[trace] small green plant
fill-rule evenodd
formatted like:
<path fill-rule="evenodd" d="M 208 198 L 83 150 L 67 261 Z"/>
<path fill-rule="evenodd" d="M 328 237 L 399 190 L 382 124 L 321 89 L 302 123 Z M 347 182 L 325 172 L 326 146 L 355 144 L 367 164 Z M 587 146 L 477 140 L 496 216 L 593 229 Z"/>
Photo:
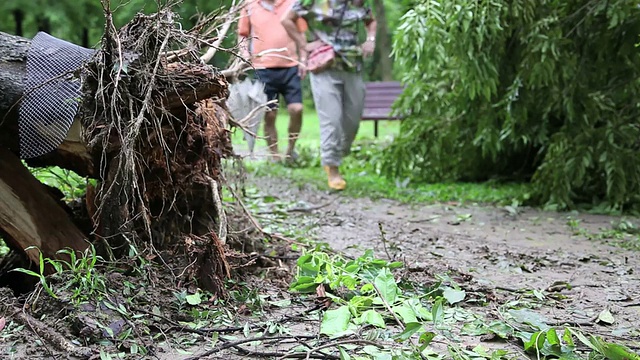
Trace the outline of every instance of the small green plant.
<path fill-rule="evenodd" d="M 5 256 L 9 253 L 10 249 L 9 248 L 4 241 L 4 238 L 3 240 L 1 236 L 0 239 L 0 257 L 4 257 Z"/>
<path fill-rule="evenodd" d="M 38 272 L 33 271 L 28 269 L 21 268 L 17 268 L 13 270 L 19 272 L 38 278 L 41 285 L 46 292 L 53 298 L 57 298 L 57 296 L 47 281 L 45 274 L 45 263 L 51 260 L 43 258 L 42 252 L 39 252 Z M 25 252 L 30 250 L 35 249 L 39 251 L 39 249 L 32 247 L 25 248 Z"/>
<path fill-rule="evenodd" d="M 92 244 L 90 247 L 78 256 L 78 252 L 70 249 L 64 249 L 56 252 L 69 260 L 43 258 L 42 253 L 39 251 L 39 263 L 38 272 L 22 268 L 18 268 L 13 270 L 20 272 L 39 278 L 40 283 L 48 294 L 57 299 L 59 294 L 66 290 L 71 292 L 70 299 L 76 303 L 84 301 L 96 295 L 100 296 L 106 292 L 106 284 L 104 276 L 98 272 L 96 265 L 103 260 L 96 253 L 95 249 Z M 56 293 L 47 280 L 45 273 L 45 269 L 48 264 L 53 268 L 55 276 L 59 277 L 63 280 L 63 284 Z M 25 250 L 27 251 L 37 248 L 31 247 Z"/>

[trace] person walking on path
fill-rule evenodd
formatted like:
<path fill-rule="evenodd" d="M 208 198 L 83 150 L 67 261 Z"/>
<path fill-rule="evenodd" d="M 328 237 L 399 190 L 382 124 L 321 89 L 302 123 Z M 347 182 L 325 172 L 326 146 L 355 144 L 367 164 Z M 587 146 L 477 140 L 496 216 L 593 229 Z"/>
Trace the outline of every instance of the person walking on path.
<path fill-rule="evenodd" d="M 327 68 L 310 74 L 310 79 L 313 96 L 320 123 L 321 161 L 328 178 L 328 186 L 335 190 L 343 190 L 347 184 L 339 170 L 343 157 L 349 154 L 351 146 L 357 133 L 364 106 L 365 88 L 361 73 L 363 64 L 363 58 L 372 55 L 375 47 L 375 37 L 377 25 L 370 8 L 363 0 L 297 0 L 282 20 L 282 24 L 299 49 L 301 62 L 305 63 L 311 50 L 308 46 L 320 42 L 331 46 L 336 57 Z M 305 34 L 299 33 L 296 23 L 300 18 L 306 19 L 314 41 L 308 44 Z M 366 31 L 365 43 L 359 44 L 359 31 L 363 27 Z"/>
<path fill-rule="evenodd" d="M 238 23 L 238 33 L 240 41 L 241 53 L 247 60 L 253 55 L 252 64 L 256 70 L 256 78 L 265 84 L 265 92 L 269 101 L 278 99 L 281 94 L 284 98 L 290 118 L 288 129 L 289 133 L 288 146 L 286 152 L 286 158 L 296 160 L 295 145 L 301 129 L 303 108 L 302 99 L 301 72 L 298 66 L 298 59 L 296 45 L 281 23 L 282 16 L 292 7 L 294 0 L 253 0 L 247 4 Z M 273 104 L 265 114 L 265 120 L 264 131 L 272 160 L 277 161 L 281 159 L 278 149 L 278 137 L 276 127 L 278 104 Z M 305 32 L 307 27 L 305 20 L 301 19 L 293 24 L 297 32 Z M 286 49 L 286 51 L 258 57 L 254 56 L 268 50 Z"/>

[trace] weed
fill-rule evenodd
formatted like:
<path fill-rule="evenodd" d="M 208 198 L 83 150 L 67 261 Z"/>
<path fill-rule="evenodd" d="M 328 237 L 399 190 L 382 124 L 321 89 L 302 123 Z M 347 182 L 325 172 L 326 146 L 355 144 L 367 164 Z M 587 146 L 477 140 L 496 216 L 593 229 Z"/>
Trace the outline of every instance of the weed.
<path fill-rule="evenodd" d="M 2 237 L 0 237 L 0 258 L 5 256 L 10 252 L 10 248 L 7 245 Z"/>
<path fill-rule="evenodd" d="M 611 223 L 611 228 L 600 228 L 599 231 L 591 231 L 580 226 L 581 220 L 572 217 L 568 217 L 567 224 L 570 228 L 575 236 L 581 236 L 593 241 L 605 241 L 610 240 L 609 242 L 614 245 L 629 250 L 640 250 L 640 229 L 630 221 L 623 218 L 622 219 Z"/>
<path fill-rule="evenodd" d="M 106 282 L 104 276 L 98 272 L 96 265 L 103 260 L 96 253 L 95 249 L 92 245 L 79 256 L 77 252 L 69 249 L 64 249 L 56 252 L 68 258 L 68 260 L 43 258 L 42 253 L 39 254 L 38 272 L 22 268 L 18 268 L 13 270 L 33 276 L 39 279 L 40 283 L 47 294 L 54 298 L 58 298 L 58 295 L 64 292 L 70 292 L 70 300 L 77 304 L 92 299 L 97 295 L 99 299 L 106 291 Z M 45 267 L 48 265 L 54 269 L 54 275 L 64 280 L 62 287 L 55 292 L 45 276 Z M 25 252 L 36 248 L 28 247 Z"/>

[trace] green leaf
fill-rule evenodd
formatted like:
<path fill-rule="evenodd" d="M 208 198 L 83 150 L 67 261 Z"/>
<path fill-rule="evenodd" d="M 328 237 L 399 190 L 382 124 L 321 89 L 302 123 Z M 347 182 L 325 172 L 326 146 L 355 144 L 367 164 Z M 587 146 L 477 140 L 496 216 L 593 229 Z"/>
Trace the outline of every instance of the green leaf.
<path fill-rule="evenodd" d="M 547 342 L 552 345 L 560 345 L 560 341 L 555 329 L 551 328 L 547 331 Z"/>
<path fill-rule="evenodd" d="M 361 321 L 367 324 L 368 324 L 382 328 L 385 328 L 386 326 L 385 322 L 382 316 L 377 311 L 373 310 L 368 310 L 361 314 Z"/>
<path fill-rule="evenodd" d="M 577 330 L 568 328 L 571 334 L 572 334 L 578 338 L 584 345 L 590 348 L 595 351 L 599 351 L 590 340 L 579 331 Z"/>
<path fill-rule="evenodd" d="M 194 293 L 196 294 L 187 295 L 185 298 L 186 302 L 190 305 L 195 306 L 195 305 L 199 305 L 202 301 L 200 294 L 201 293 Z"/>
<path fill-rule="evenodd" d="M 293 283 L 290 288 L 292 291 L 296 291 L 302 293 L 315 292 L 317 285 L 314 281 L 314 277 L 306 276 L 299 276 Z"/>
<path fill-rule="evenodd" d="M 418 321 L 415 311 L 409 306 L 406 303 L 399 306 L 394 307 L 393 306 L 392 311 L 400 317 L 403 323 L 419 322 Z"/>
<path fill-rule="evenodd" d="M 438 299 L 434 304 L 432 308 L 432 315 L 433 321 L 435 326 L 441 325 L 444 319 L 444 310 L 443 308 L 441 299 Z"/>
<path fill-rule="evenodd" d="M 423 351 L 431 342 L 436 335 L 434 332 L 424 332 L 419 338 L 420 350 Z"/>
<path fill-rule="evenodd" d="M 414 323 L 409 323 L 405 324 L 405 329 L 399 334 L 393 337 L 398 342 L 406 341 L 408 339 L 414 334 L 423 328 L 423 326 L 421 323 L 413 322 Z"/>
<path fill-rule="evenodd" d="M 565 328 L 562 338 L 568 347 L 574 348 L 575 346 L 570 330 L 567 328 Z"/>
<path fill-rule="evenodd" d="M 347 353 L 343 347 L 340 346 L 338 347 L 340 356 L 340 360 L 350 360 L 351 358 L 351 356 Z"/>
<path fill-rule="evenodd" d="M 612 360 L 640 360 L 640 355 L 633 353 L 627 348 L 623 346 L 616 344 L 609 343 L 605 343 L 603 354 L 607 359 Z"/>
<path fill-rule="evenodd" d="M 329 310 L 324 313 L 323 319 L 321 324 L 320 333 L 330 336 L 344 332 L 348 329 L 351 318 L 351 314 L 347 306 L 342 306 L 338 308 L 333 310 Z"/>
<path fill-rule="evenodd" d="M 596 322 L 610 325 L 616 322 L 611 312 L 607 309 L 604 309 L 598 316 L 597 320 Z"/>
<path fill-rule="evenodd" d="M 391 305 L 395 302 L 399 293 L 399 290 L 394 277 L 389 270 L 385 268 L 381 270 L 379 274 L 375 277 L 374 283 L 380 295 L 384 300 Z"/>
<path fill-rule="evenodd" d="M 466 295 L 465 291 L 461 290 L 456 290 L 452 288 L 446 287 L 443 292 L 443 296 L 449 303 L 453 305 L 454 304 L 463 301 Z"/>
<path fill-rule="evenodd" d="M 530 325 L 537 330 L 546 330 L 550 327 L 545 323 L 546 319 L 541 315 L 528 309 L 520 309 L 516 310 L 509 310 L 509 314 L 514 318 L 514 320 L 520 323 Z"/>
<path fill-rule="evenodd" d="M 501 321 L 495 321 L 490 324 L 489 325 L 488 330 L 490 331 L 499 337 L 503 339 L 506 339 L 513 334 L 513 328 L 507 324 Z"/>
<path fill-rule="evenodd" d="M 528 341 L 524 343 L 524 349 L 525 351 L 534 350 L 539 351 L 544 345 L 546 338 L 546 334 L 543 330 L 538 332 L 534 333 Z"/>

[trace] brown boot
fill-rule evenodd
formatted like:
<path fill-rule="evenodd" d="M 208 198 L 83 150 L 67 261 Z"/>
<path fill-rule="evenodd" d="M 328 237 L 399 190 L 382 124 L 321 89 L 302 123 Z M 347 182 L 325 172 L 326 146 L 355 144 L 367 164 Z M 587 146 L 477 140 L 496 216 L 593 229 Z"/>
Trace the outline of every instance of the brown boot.
<path fill-rule="evenodd" d="M 338 190 L 338 191 L 346 189 L 346 181 L 342 177 L 339 171 L 337 166 L 324 166 L 324 169 L 327 175 L 328 179 L 328 185 L 330 189 L 334 190 Z"/>

